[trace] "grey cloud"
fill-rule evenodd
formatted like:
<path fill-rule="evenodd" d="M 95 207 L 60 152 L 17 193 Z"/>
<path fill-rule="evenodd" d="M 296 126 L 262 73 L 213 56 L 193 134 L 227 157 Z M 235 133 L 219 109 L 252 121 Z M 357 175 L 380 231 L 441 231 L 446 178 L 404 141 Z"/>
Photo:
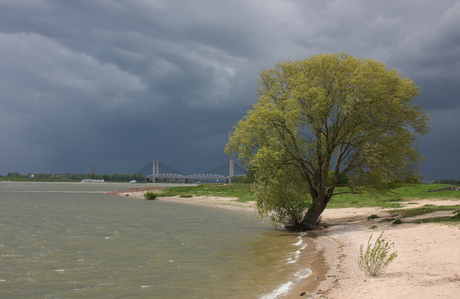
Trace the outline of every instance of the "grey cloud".
<path fill-rule="evenodd" d="M 433 131 L 419 143 L 427 158 L 423 171 L 430 176 L 459 177 L 455 167 L 447 167 L 441 174 L 433 161 L 444 161 L 432 142 L 446 144 L 443 148 L 452 159 L 457 158 L 458 144 L 449 138 L 459 125 L 454 121 L 441 121 L 458 109 L 460 60 L 459 37 L 460 1 L 378 1 L 344 0 L 309 2 L 282 0 L 254 1 L 151 1 L 129 0 L 107 1 L 12 1 L 0 0 L 0 88 L 0 123 L 3 127 L 1 151 L 6 159 L 0 163 L 2 172 L 87 172 L 91 165 L 95 165 L 99 173 L 133 172 L 155 157 L 184 172 L 195 172 L 211 168 L 229 159 L 222 152 L 232 125 L 242 117 L 255 99 L 257 73 L 287 59 L 304 59 L 316 54 L 346 51 L 356 56 L 379 60 L 415 80 L 423 89 L 419 102 L 433 117 L 431 123 Z"/>

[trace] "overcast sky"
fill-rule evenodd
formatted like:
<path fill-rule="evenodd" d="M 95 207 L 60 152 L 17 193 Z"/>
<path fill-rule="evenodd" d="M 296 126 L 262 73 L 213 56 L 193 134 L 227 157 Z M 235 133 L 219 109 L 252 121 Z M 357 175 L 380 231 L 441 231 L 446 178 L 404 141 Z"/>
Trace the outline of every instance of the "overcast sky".
<path fill-rule="evenodd" d="M 0 0 L 0 176 L 15 171 L 21 173 L 89 173 L 94 165 L 97 174 L 134 173 L 155 158 L 187 174 L 202 173 L 230 160 L 223 152 L 232 125 L 242 118 L 256 100 L 256 82 L 260 71 L 271 68 L 278 62 L 308 58 L 319 53 L 347 52 L 352 55 L 378 60 L 415 81 L 423 89 L 418 102 L 431 116 L 431 132 L 420 141 L 420 150 L 426 158 L 422 170 L 427 179 L 460 179 L 460 29 L 460 0 L 338 0 L 334 1 L 312 0 L 218 0 Z"/>

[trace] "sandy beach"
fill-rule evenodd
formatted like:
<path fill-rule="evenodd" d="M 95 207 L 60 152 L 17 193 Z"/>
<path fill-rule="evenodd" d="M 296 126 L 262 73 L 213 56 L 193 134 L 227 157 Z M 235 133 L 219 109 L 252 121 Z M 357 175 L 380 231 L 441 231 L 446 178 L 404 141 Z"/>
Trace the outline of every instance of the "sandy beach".
<path fill-rule="evenodd" d="M 287 293 L 280 295 L 279 298 L 348 298 L 406 298 L 460 298 L 460 227 L 434 224 L 415 224 L 405 223 L 393 226 L 388 222 L 378 222 L 383 218 L 389 217 L 389 213 L 384 210 L 375 208 L 346 208 L 344 209 L 327 209 L 322 216 L 322 222 L 327 224 L 327 228 L 309 233 L 304 237 L 313 237 L 317 250 L 322 254 L 311 268 L 327 270 L 315 272 L 293 288 Z M 360 270 L 356 262 L 361 244 L 366 244 L 371 234 L 373 234 L 373 242 L 383 230 L 386 237 L 394 243 L 393 250 L 398 252 L 398 256 L 389 266 L 385 273 L 376 277 L 368 276 Z M 159 197 L 158 200 L 214 206 L 228 209 L 255 213 L 254 202 L 242 203 L 236 202 L 236 198 L 206 197 L 182 198 L 178 197 Z M 406 207 L 413 208 L 427 204 L 438 205 L 460 205 L 460 200 L 421 200 L 412 202 Z M 145 190 L 131 190 L 112 193 L 117 195 L 143 198 Z M 417 218 L 439 217 L 452 215 L 452 212 L 438 212 L 434 214 L 427 214 Z M 369 215 L 377 215 L 381 218 L 367 220 Z M 405 222 L 417 219 L 414 217 L 401 219 Z M 370 229 L 373 225 L 378 228 Z"/>

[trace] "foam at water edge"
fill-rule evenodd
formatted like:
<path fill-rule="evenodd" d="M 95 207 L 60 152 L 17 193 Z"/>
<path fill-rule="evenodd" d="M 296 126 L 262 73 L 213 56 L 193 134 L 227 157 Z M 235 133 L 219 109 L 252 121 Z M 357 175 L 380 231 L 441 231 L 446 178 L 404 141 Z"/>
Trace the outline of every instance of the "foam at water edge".
<path fill-rule="evenodd" d="M 290 281 L 282 285 L 278 288 L 276 289 L 270 294 L 265 295 L 260 298 L 261 299 L 274 299 L 278 297 L 280 295 L 287 292 L 291 289 L 294 284 L 294 283 Z"/>
<path fill-rule="evenodd" d="M 300 252 L 301 254 L 300 250 L 297 250 L 295 253 L 294 258 L 289 258 L 287 263 L 289 264 L 294 263 L 297 261 L 300 256 Z"/>
<path fill-rule="evenodd" d="M 312 274 L 312 270 L 308 268 L 301 270 L 295 273 L 294 276 L 298 278 L 300 280 L 306 278 Z"/>
<path fill-rule="evenodd" d="M 300 256 L 300 250 L 302 250 L 306 248 L 307 246 L 307 244 L 304 244 L 301 248 L 294 253 L 294 257 L 292 258 L 288 258 L 287 264 L 295 263 L 297 261 Z M 297 246 L 301 246 L 303 243 L 302 237 L 306 235 L 306 232 L 301 232 L 297 238 L 298 238 L 298 241 L 294 244 L 292 245 Z"/>
<path fill-rule="evenodd" d="M 259 299 L 274 299 L 278 297 L 280 295 L 286 293 L 291 290 L 291 289 L 294 285 L 294 282 L 290 281 L 282 285 L 278 288 L 272 291 L 272 293 L 264 295 Z M 295 280 L 297 282 L 308 277 L 313 273 L 311 269 L 310 268 L 306 268 L 299 271 L 294 274 Z"/>
<path fill-rule="evenodd" d="M 302 237 L 306 235 L 306 232 L 301 232 L 297 238 L 299 239 L 297 243 L 293 244 L 296 246 L 298 246 L 302 245 L 303 242 Z"/>

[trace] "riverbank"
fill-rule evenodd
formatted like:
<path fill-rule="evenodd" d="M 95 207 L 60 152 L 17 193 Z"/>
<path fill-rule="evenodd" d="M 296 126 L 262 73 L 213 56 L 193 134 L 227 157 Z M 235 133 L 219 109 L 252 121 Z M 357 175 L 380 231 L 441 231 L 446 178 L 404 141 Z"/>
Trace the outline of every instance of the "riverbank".
<path fill-rule="evenodd" d="M 460 287 L 460 256 L 457 251 L 460 246 L 460 227 L 432 224 L 414 224 L 406 223 L 394 226 L 389 222 L 378 222 L 389 215 L 388 211 L 375 208 L 346 208 L 344 209 L 327 209 L 322 216 L 322 222 L 327 223 L 327 228 L 308 233 L 304 238 L 313 238 L 318 256 L 312 267 L 313 273 L 278 298 L 332 298 L 336 299 L 345 298 L 430 298 L 434 297 L 447 298 L 458 298 L 458 291 Z M 394 250 L 398 252 L 398 258 L 390 264 L 387 270 L 383 275 L 376 277 L 367 276 L 357 266 L 356 259 L 361 244 L 366 244 L 371 234 L 376 238 L 383 231 L 387 238 L 395 243 Z M 182 198 L 178 196 L 165 198 L 160 197 L 159 200 L 219 207 L 228 209 L 255 213 L 254 202 L 240 203 L 234 198 L 206 197 L 198 197 Z M 412 202 L 408 207 L 413 208 L 427 204 L 436 205 L 460 205 L 460 200 L 421 200 Z M 117 195 L 143 198 L 144 191 L 120 191 Z M 450 211 L 418 216 L 427 218 L 453 215 Z M 367 220 L 369 215 L 376 215 L 381 218 Z M 417 219 L 413 217 L 404 219 L 405 222 Z M 378 228 L 369 229 L 374 226 Z"/>
<path fill-rule="evenodd" d="M 364 298 L 403 298 L 407 299 L 432 298 L 458 298 L 458 291 L 460 287 L 460 256 L 457 251 L 460 246 L 460 230 L 458 226 L 451 226 L 435 224 L 416 224 L 406 223 L 394 226 L 389 222 L 379 222 L 390 215 L 384 210 L 373 208 L 348 208 L 344 209 L 327 209 L 322 216 L 322 221 L 327 223 L 328 227 L 317 232 L 317 238 L 318 250 L 324 250 L 325 263 L 329 269 L 326 277 L 313 292 L 307 292 L 303 298 L 357 299 Z M 389 266 L 385 273 L 377 277 L 372 277 L 365 274 L 360 270 L 356 262 L 360 245 L 367 244 L 369 237 L 373 234 L 372 245 L 383 230 L 385 237 L 395 243 L 393 250 L 398 252 L 398 256 Z M 413 202 L 407 207 L 414 208 L 428 204 L 435 205 L 458 205 L 460 201 L 456 200 L 422 200 Z M 406 222 L 418 219 L 435 217 L 452 216 L 452 211 L 440 212 L 402 219 Z M 298 285 L 286 298 L 299 298 L 303 292 L 303 285 Z M 370 215 L 376 215 L 380 218 L 367 220 Z M 369 229 L 374 226 L 378 228 Z"/>

